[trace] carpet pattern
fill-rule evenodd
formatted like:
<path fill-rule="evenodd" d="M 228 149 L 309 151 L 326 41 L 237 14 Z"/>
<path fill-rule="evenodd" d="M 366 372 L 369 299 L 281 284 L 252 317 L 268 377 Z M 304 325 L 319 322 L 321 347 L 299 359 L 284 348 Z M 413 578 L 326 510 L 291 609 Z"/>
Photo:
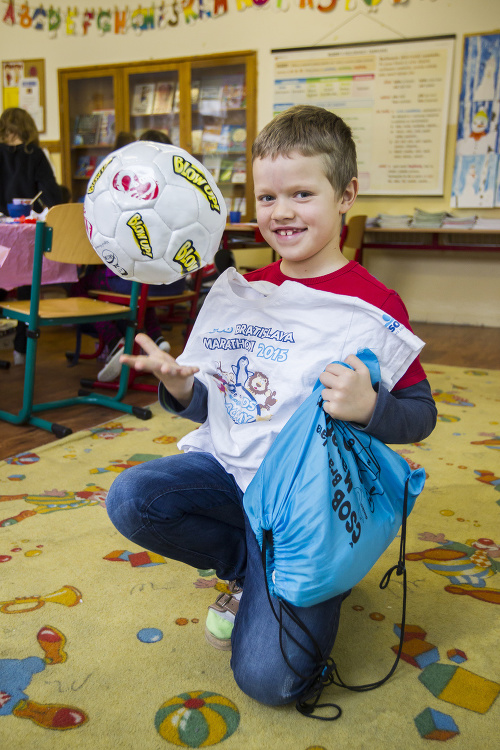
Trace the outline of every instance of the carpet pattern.
<path fill-rule="evenodd" d="M 424 749 L 428 738 L 464 750 L 497 748 L 500 719 L 500 652 L 498 641 L 500 603 L 500 372 L 431 366 L 426 368 L 438 406 L 439 420 L 434 434 L 423 442 L 396 448 L 413 465 L 426 467 L 427 484 L 410 517 L 406 550 L 409 595 L 403 659 L 391 680 L 376 691 L 360 693 L 329 687 L 323 697 L 341 705 L 344 715 L 335 723 L 314 721 L 298 714 L 292 705 L 276 709 L 260 705 L 243 695 L 232 679 L 228 653 L 215 650 L 203 640 L 206 608 L 226 585 L 210 571 L 192 569 L 134 546 L 113 529 L 104 510 L 106 495 L 114 476 L 128 467 L 177 450 L 175 442 L 193 426 L 154 407 L 154 418 L 146 423 L 121 415 L 98 427 L 0 462 L 0 736 L 2 749 L 160 750 L 164 748 L 223 746 L 224 750 L 331 750 L 352 745 L 358 749 Z M 384 592 L 377 586 L 385 570 L 397 561 L 397 540 L 344 603 L 339 633 L 333 654 L 344 682 L 356 685 L 381 679 L 391 667 L 400 635 L 402 580 L 394 579 Z"/>

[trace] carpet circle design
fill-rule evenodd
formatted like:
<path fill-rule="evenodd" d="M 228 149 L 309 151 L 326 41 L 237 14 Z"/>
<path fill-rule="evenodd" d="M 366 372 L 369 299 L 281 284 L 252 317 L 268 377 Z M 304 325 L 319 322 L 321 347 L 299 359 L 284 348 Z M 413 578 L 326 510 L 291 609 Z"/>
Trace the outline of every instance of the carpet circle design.
<path fill-rule="evenodd" d="M 166 701 L 157 712 L 155 718 L 155 727 L 162 738 L 178 746 L 196 748 L 216 745 L 231 736 L 237 729 L 240 719 L 239 711 L 234 703 L 224 696 L 208 691 L 193 691 L 188 693 L 182 693 Z"/>
<path fill-rule="evenodd" d="M 138 631 L 137 636 L 138 640 L 144 643 L 154 643 L 163 640 L 163 633 L 160 629 L 154 628 L 144 628 Z"/>

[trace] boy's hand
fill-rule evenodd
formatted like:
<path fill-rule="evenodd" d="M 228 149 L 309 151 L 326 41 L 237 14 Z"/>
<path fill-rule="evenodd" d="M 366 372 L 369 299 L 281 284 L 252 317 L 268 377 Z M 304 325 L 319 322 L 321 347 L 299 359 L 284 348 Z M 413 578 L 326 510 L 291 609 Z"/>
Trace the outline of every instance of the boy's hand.
<path fill-rule="evenodd" d="M 135 338 L 136 343 L 142 348 L 145 354 L 137 355 L 128 355 L 124 354 L 120 356 L 120 361 L 138 371 L 152 373 L 161 381 L 172 396 L 183 406 L 188 406 L 192 398 L 194 379 L 194 374 L 199 371 L 199 367 L 185 366 L 179 365 L 173 357 L 159 348 L 150 337 L 140 332 Z"/>
<path fill-rule="evenodd" d="M 373 389 L 370 378 L 370 371 L 362 361 L 354 355 L 349 355 L 344 361 L 354 369 L 347 368 L 341 364 L 329 364 L 319 378 L 321 382 L 325 387 L 321 395 L 324 400 L 323 407 L 324 411 L 332 417 L 339 420 L 355 422 L 364 426 L 368 424 L 373 414 L 378 394 Z"/>

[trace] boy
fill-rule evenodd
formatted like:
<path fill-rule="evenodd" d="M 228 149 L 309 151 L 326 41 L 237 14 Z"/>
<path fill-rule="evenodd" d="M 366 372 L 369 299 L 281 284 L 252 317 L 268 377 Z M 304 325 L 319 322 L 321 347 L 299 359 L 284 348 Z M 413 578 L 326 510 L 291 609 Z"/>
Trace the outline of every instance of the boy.
<path fill-rule="evenodd" d="M 326 662 L 336 636 L 342 595 L 312 607 L 295 608 L 317 643 L 322 657 L 313 656 L 308 639 L 289 616 L 281 645 L 278 625 L 268 602 L 259 547 L 242 510 L 242 496 L 278 432 L 311 391 L 319 375 L 323 386 L 324 410 L 333 417 L 351 422 L 387 443 L 422 441 L 435 428 L 436 410 L 424 372 L 417 358 L 422 342 L 398 324 L 410 327 L 404 303 L 355 262 L 348 262 L 338 248 L 342 216 L 353 206 L 358 188 L 355 147 L 349 127 L 334 114 L 318 107 L 296 106 L 278 115 L 258 136 L 252 150 L 258 225 L 265 239 L 282 259 L 243 278 L 231 268 L 217 280 L 204 304 L 185 351 L 176 361 L 141 333 L 136 338 L 146 354 L 122 359 L 137 369 L 154 373 L 160 381 L 159 398 L 164 408 L 203 424 L 178 443 L 186 453 L 155 460 L 130 469 L 116 478 L 108 495 L 108 512 L 117 529 L 134 542 L 160 554 L 202 569 L 214 568 L 219 578 L 230 581 L 228 590 L 209 609 L 206 627 L 207 640 L 218 648 L 232 648 L 231 666 L 238 686 L 251 697 L 270 705 L 285 704 L 306 695 Z M 372 388 L 368 369 L 353 353 L 366 345 L 375 352 L 388 376 Z M 386 323 L 380 324 L 381 314 L 369 315 L 375 307 L 384 310 Z M 329 362 L 346 360 L 353 369 Z"/>

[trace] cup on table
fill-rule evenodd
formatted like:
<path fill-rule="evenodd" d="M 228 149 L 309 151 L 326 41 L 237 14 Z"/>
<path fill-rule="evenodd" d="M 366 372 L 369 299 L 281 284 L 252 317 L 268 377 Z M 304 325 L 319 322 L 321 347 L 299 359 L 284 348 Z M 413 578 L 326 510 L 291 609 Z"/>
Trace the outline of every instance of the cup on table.
<path fill-rule="evenodd" d="M 9 216 L 13 218 L 24 216 L 26 217 L 30 215 L 31 211 L 31 205 L 25 204 L 9 203 L 7 206 Z"/>
<path fill-rule="evenodd" d="M 241 221 L 241 211 L 230 211 L 229 213 L 230 223 L 233 224 L 240 223 Z"/>

